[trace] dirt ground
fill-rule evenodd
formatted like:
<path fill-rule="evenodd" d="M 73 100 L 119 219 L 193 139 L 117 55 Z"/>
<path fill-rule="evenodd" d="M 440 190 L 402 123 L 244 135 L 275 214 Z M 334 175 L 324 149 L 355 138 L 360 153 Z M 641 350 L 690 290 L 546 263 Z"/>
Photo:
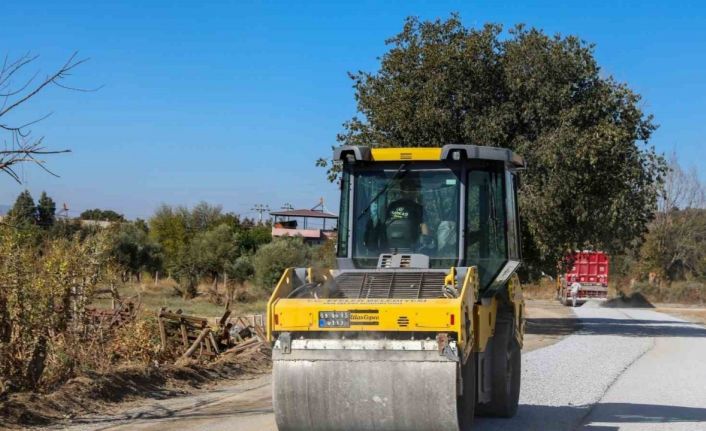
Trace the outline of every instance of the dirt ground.
<path fill-rule="evenodd" d="M 702 324 L 706 324 L 706 307 L 700 306 L 681 305 L 675 304 L 656 304 L 656 311 L 669 314 L 683 319 L 690 322 Z"/>
<path fill-rule="evenodd" d="M 204 392 L 212 391 L 222 385 L 249 379 L 262 374 L 269 374 L 271 367 L 269 348 L 263 349 L 240 356 L 230 356 L 213 363 L 203 364 L 195 361 L 183 362 L 173 365 L 168 364 L 157 367 L 123 367 L 108 375 L 85 375 L 72 379 L 55 391 L 45 394 L 23 392 L 11 394 L 0 400 L 0 430 L 11 429 L 24 429 L 35 426 L 44 426 L 69 421 L 75 417 L 102 413 L 111 414 L 146 399 L 161 400 Z"/>
<path fill-rule="evenodd" d="M 567 335 L 573 333 L 577 328 L 577 321 L 570 307 L 563 306 L 558 301 L 545 299 L 539 300 L 526 300 L 526 330 L 523 349 L 526 352 L 546 347 L 557 342 Z"/>

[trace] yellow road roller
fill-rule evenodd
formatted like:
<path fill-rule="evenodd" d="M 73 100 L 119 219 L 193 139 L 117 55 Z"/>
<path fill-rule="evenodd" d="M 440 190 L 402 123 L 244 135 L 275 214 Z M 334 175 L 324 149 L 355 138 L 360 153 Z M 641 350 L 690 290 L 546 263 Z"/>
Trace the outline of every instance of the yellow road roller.
<path fill-rule="evenodd" d="M 446 145 L 440 148 L 374 148 L 345 145 L 334 150 L 334 160 L 341 165 L 341 193 L 337 245 L 337 268 L 291 268 L 284 271 L 267 305 L 267 337 L 273 345 L 273 405 L 279 431 L 318 430 L 324 431 L 471 430 L 474 415 L 510 417 L 516 413 L 520 386 L 521 351 L 524 331 L 524 300 L 516 271 L 521 262 L 519 221 L 517 206 L 518 173 L 525 167 L 524 159 L 507 149 L 470 145 Z"/>

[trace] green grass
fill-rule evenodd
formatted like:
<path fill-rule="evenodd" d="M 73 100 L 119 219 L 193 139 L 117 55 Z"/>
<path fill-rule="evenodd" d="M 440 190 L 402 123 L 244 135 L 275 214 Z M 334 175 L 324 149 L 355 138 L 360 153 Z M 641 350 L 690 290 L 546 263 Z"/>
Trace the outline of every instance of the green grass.
<path fill-rule="evenodd" d="M 199 290 L 199 295 L 192 299 L 183 299 L 173 287 L 174 283 L 167 280 L 156 285 L 152 282 L 138 283 L 129 283 L 118 289 L 121 299 L 130 299 L 136 303 L 140 303 L 143 311 L 148 313 L 152 312 L 156 313 L 160 308 L 164 307 L 172 311 L 182 310 L 184 314 L 210 318 L 221 318 L 225 308 L 224 304 L 217 304 L 212 301 L 205 288 Z M 249 301 L 232 303 L 230 307 L 233 316 L 264 313 L 267 302 L 266 298 L 256 297 Z M 111 308 L 111 300 L 109 295 L 101 294 L 92 302 L 94 306 L 102 308 Z M 247 287 L 256 292 L 256 288 Z"/>

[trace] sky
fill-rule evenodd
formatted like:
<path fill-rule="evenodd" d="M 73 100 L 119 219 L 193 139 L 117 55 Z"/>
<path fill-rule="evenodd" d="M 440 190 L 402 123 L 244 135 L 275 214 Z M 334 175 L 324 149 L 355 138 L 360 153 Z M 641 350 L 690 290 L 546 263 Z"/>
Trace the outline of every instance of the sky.
<path fill-rule="evenodd" d="M 74 217 L 87 208 L 113 209 L 131 218 L 148 218 L 160 203 L 191 206 L 203 200 L 245 216 L 256 216 L 251 207 L 263 203 L 277 210 L 286 202 L 298 208 L 314 207 L 322 196 L 329 210 L 337 212 L 337 187 L 326 180 L 325 169 L 314 167 L 316 158 L 329 156 L 344 122 L 357 112 L 348 71 L 377 71 L 380 56 L 387 50 L 384 40 L 400 31 L 404 18 L 412 15 L 427 19 L 445 18 L 457 10 L 468 27 L 493 22 L 509 26 L 522 22 L 551 34 L 575 34 L 596 45 L 595 53 L 604 75 L 612 75 L 642 95 L 642 107 L 660 126 L 650 142 L 659 152 L 676 153 L 682 164 L 696 166 L 702 179 L 706 179 L 706 142 L 706 3 L 695 1 L 476 1 L 372 1 L 338 2 L 125 0 L 113 1 L 0 0 L 4 14 L 0 22 L 0 54 L 16 57 L 28 51 L 40 55 L 31 71 L 46 73 L 62 64 L 75 51 L 88 59 L 65 83 L 84 88 L 103 88 L 89 93 L 50 88 L 12 118 L 30 120 L 52 111 L 53 115 L 33 128 L 34 135 L 45 136 L 46 146 L 56 149 L 70 148 L 73 153 L 48 157 L 48 166 L 61 177 L 54 178 L 36 167 L 26 166 L 20 170 L 24 183 L 18 186 L 8 177 L 0 178 L 0 204 L 10 204 L 25 187 L 37 198 L 44 190 L 60 204 L 66 203 Z"/>

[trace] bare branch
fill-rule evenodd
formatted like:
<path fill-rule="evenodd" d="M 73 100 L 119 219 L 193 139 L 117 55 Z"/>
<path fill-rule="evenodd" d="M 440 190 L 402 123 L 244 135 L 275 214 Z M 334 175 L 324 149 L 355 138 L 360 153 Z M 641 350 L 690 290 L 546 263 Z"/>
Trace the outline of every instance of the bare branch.
<path fill-rule="evenodd" d="M 38 55 L 32 56 L 28 53 L 21 57 L 13 63 L 6 68 L 3 65 L 3 69 L 0 73 L 0 85 L 4 84 L 18 71 L 23 67 L 28 64 L 36 60 L 39 56 Z"/>
<path fill-rule="evenodd" d="M 11 90 L 7 93 L 4 93 L 0 94 L 0 97 L 4 97 L 8 98 L 12 96 L 14 96 L 24 91 L 34 80 L 38 76 L 38 72 L 28 79 L 24 85 L 19 88 L 15 90 Z M 4 88 L 3 86 L 3 90 L 8 87 L 10 83 L 8 82 Z"/>
<path fill-rule="evenodd" d="M 21 130 L 25 129 L 30 126 L 42 121 L 47 118 L 54 114 L 51 112 L 35 120 L 29 122 L 22 125 L 13 127 L 14 126 L 9 126 L 2 124 L 0 124 L 0 128 L 9 131 L 16 131 L 21 132 Z M 24 136 L 28 136 L 28 134 Z"/>
<path fill-rule="evenodd" d="M 89 59 L 74 60 L 78 52 L 74 52 L 67 62 L 56 72 L 52 75 L 48 76 L 43 82 L 31 91 L 1 111 L 0 112 L 0 117 L 1 117 L 39 93 L 43 88 L 52 83 L 65 77 L 68 72 L 88 60 Z"/>
<path fill-rule="evenodd" d="M 44 156 L 71 152 L 67 149 L 53 150 L 45 148 L 43 144 L 43 138 L 35 139 L 30 139 L 31 133 L 30 127 L 48 118 L 52 113 L 47 114 L 19 125 L 13 124 L 6 120 L 8 114 L 29 101 L 51 84 L 73 91 L 88 92 L 98 91 L 102 86 L 95 88 L 81 88 L 69 85 L 63 82 L 67 77 L 71 76 L 74 69 L 89 60 L 88 58 L 78 59 L 78 52 L 74 52 L 68 58 L 66 62 L 53 73 L 48 75 L 40 82 L 36 82 L 38 72 L 23 80 L 17 89 L 13 83 L 16 76 L 24 75 L 23 68 L 38 59 L 38 55 L 27 53 L 10 62 L 6 54 L 0 69 L 0 98 L 2 102 L 0 108 L 0 131 L 9 134 L 9 143 L 5 140 L 5 149 L 0 151 L 0 171 L 5 173 L 18 182 L 22 182 L 15 169 L 17 165 L 24 163 L 35 164 L 50 175 L 58 176 L 46 166 L 46 162 L 39 157 Z"/>
<path fill-rule="evenodd" d="M 69 90 L 81 92 L 94 92 L 98 91 L 103 88 L 104 88 L 104 85 L 101 85 L 95 88 L 91 88 L 89 89 L 66 86 L 56 81 L 52 83 L 61 88 L 63 88 Z"/>

